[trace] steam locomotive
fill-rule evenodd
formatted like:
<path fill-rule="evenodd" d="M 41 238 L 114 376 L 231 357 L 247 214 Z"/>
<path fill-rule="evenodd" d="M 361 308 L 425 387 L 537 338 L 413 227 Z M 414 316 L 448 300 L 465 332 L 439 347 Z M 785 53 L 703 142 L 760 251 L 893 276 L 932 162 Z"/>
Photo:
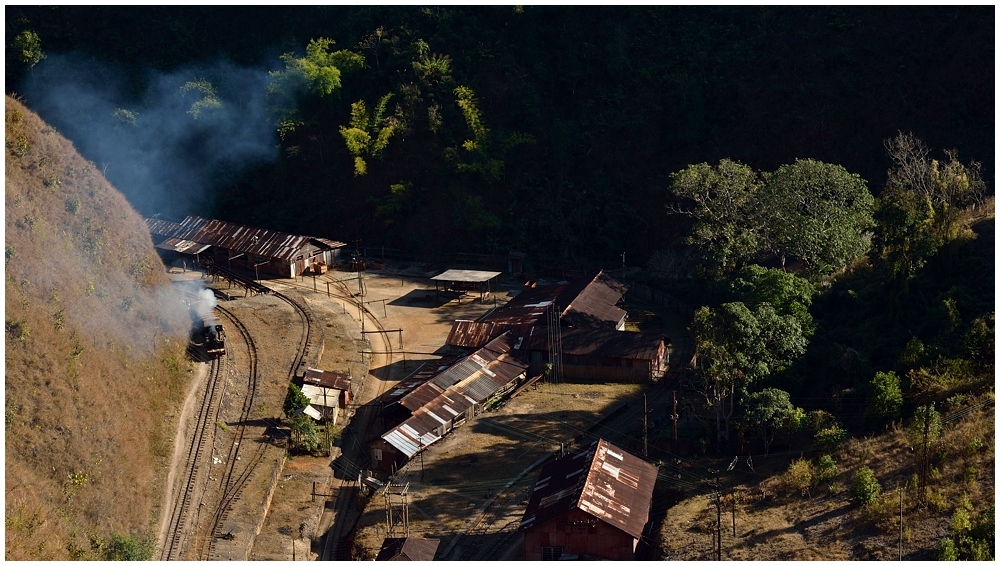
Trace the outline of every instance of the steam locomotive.
<path fill-rule="evenodd" d="M 211 309 L 199 314 L 196 308 L 192 305 L 191 312 L 192 323 L 191 338 L 191 345 L 209 357 L 218 357 L 225 354 L 225 334 L 222 325 Z"/>
<path fill-rule="evenodd" d="M 202 321 L 201 338 L 203 347 L 207 355 L 214 357 L 220 356 L 225 354 L 225 336 L 223 327 L 212 311 L 208 311 L 201 316 Z"/>

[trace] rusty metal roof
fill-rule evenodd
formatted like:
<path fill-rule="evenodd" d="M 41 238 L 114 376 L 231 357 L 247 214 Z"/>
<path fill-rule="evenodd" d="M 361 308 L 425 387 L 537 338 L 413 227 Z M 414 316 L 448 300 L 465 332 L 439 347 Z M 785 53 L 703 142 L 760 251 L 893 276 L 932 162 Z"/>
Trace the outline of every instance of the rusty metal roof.
<path fill-rule="evenodd" d="M 432 561 L 439 545 L 441 540 L 410 537 L 406 538 L 386 538 L 375 559 L 377 561 L 391 561 L 395 560 L 404 561 Z"/>
<path fill-rule="evenodd" d="M 526 371 L 528 365 L 514 358 L 510 354 L 515 342 L 509 334 L 505 334 L 416 387 L 399 402 L 412 412 L 412 416 L 398 426 L 382 435 L 384 439 L 410 458 L 421 449 L 440 439 L 435 431 L 476 404 L 485 400 Z"/>
<path fill-rule="evenodd" d="M 571 326 L 592 326 L 606 324 L 617 326 L 624 320 L 626 312 L 616 306 L 628 288 L 601 271 L 590 281 L 583 279 L 570 284 L 559 299 L 558 305 L 563 308 L 562 314 L 563 324 Z"/>
<path fill-rule="evenodd" d="M 570 355 L 620 359 L 653 360 L 659 357 L 660 348 L 666 339 L 662 334 L 621 331 L 614 330 L 608 327 L 587 327 L 583 328 L 564 328 L 561 333 L 562 353 Z M 549 345 L 547 329 L 538 327 L 526 337 L 521 346 L 521 350 L 538 351 L 548 351 Z"/>
<path fill-rule="evenodd" d="M 322 387 L 344 391 L 349 391 L 351 384 L 351 376 L 347 374 L 335 372 L 326 371 L 314 368 L 308 368 L 305 373 L 303 379 L 304 383 Z"/>
<path fill-rule="evenodd" d="M 395 385 L 383 394 L 380 398 L 384 408 L 389 408 L 398 403 L 416 388 L 425 383 L 432 378 L 442 372 L 461 358 L 461 356 L 445 356 L 439 359 L 426 362 L 421 367 L 418 372 L 406 378 Z"/>
<path fill-rule="evenodd" d="M 537 321 L 531 320 L 524 322 L 513 322 L 506 320 L 488 320 L 484 321 L 456 320 L 446 340 L 446 344 L 453 347 L 474 349 L 483 347 L 491 340 L 510 330 L 513 336 L 524 336 Z"/>
<path fill-rule="evenodd" d="M 512 358 L 508 354 L 517 343 L 516 339 L 508 334 L 495 338 L 478 350 L 455 363 L 428 381 L 418 386 L 400 400 L 401 404 L 412 412 L 428 404 L 452 386 L 480 373 L 490 374 L 497 373 L 506 377 L 511 368 L 523 366 L 522 373 L 528 366 Z M 510 380 L 521 372 L 510 376 Z"/>
<path fill-rule="evenodd" d="M 170 239 L 161 244 L 160 248 L 172 241 L 187 241 L 237 252 L 251 254 L 259 257 L 291 262 L 320 250 L 336 249 L 345 245 L 340 242 L 307 236 L 289 234 L 273 230 L 255 228 L 220 220 L 206 219 L 196 216 L 187 216 L 170 235 Z"/>
<path fill-rule="evenodd" d="M 201 253 L 210 247 L 210 244 L 204 244 L 194 241 L 176 238 L 168 238 L 154 247 L 175 252 L 195 255 Z"/>
<path fill-rule="evenodd" d="M 157 236 L 165 237 L 169 236 L 180 227 L 179 223 L 167 220 L 156 218 L 146 218 L 144 219 L 151 234 Z"/>
<path fill-rule="evenodd" d="M 627 533 L 637 539 L 641 537 L 644 526 L 648 520 L 653 490 L 657 474 L 657 467 L 601 439 L 579 453 L 562 457 L 544 466 L 540 472 L 519 528 L 526 531 L 555 519 L 574 509 L 579 509 Z"/>

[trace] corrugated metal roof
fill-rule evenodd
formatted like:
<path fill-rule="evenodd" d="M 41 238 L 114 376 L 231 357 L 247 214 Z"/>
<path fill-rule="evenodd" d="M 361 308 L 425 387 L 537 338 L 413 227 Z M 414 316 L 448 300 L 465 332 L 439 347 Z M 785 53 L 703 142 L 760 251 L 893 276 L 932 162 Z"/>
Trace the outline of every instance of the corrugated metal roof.
<path fill-rule="evenodd" d="M 451 269 L 431 278 L 432 280 L 452 282 L 471 282 L 482 283 L 501 275 L 501 272 L 484 271 L 457 269 Z"/>
<path fill-rule="evenodd" d="M 169 236 L 173 239 L 190 241 L 240 253 L 248 253 L 264 258 L 275 259 L 287 262 L 295 261 L 300 255 L 304 256 L 311 255 L 313 251 L 335 249 L 346 245 L 340 242 L 306 236 L 288 234 L 283 232 L 250 227 L 220 220 L 206 219 L 196 216 L 187 216 Z"/>
<path fill-rule="evenodd" d="M 393 429 L 381 437 L 402 453 L 409 459 L 423 448 L 421 447 L 427 447 L 442 438 L 431 430 L 419 432 L 409 424 L 415 420 L 411 417 L 408 421 Z"/>
<path fill-rule="evenodd" d="M 375 559 L 377 561 L 407 560 L 412 561 L 432 561 L 439 545 L 441 540 L 409 537 L 407 538 L 386 538 Z"/>
<path fill-rule="evenodd" d="M 303 378 L 304 383 L 343 391 L 349 391 L 351 386 L 351 377 L 346 374 L 322 370 L 314 368 L 308 368 Z"/>
<path fill-rule="evenodd" d="M 312 405 L 334 408 L 338 407 L 339 392 L 337 390 L 305 384 L 301 388 L 302 393 L 309 398 L 311 406 Z"/>
<path fill-rule="evenodd" d="M 520 526 L 521 530 L 532 528 L 557 518 L 574 509 L 579 509 L 627 533 L 636 539 L 640 538 L 648 517 L 658 468 L 602 439 L 580 453 L 563 457 L 542 467 Z"/>
<path fill-rule="evenodd" d="M 559 299 L 559 306 L 564 307 L 562 314 L 563 324 L 570 326 L 593 326 L 607 323 L 616 326 L 624 320 L 626 312 L 616 306 L 628 288 L 600 271 L 591 281 L 587 282 L 577 291 L 578 281 L 570 286 Z"/>
<path fill-rule="evenodd" d="M 175 238 L 169 238 L 154 247 L 180 253 L 192 254 L 192 255 L 201 253 L 212 246 L 208 244 L 202 244 L 194 241 Z"/>
<path fill-rule="evenodd" d="M 403 406 L 412 411 L 427 404 L 437 397 L 450 387 L 465 380 L 479 372 L 496 372 L 495 366 L 502 355 L 509 353 L 517 343 L 516 339 L 508 334 L 504 334 L 494 339 L 475 352 L 455 363 L 428 381 L 416 387 L 399 401 Z M 502 364 L 504 371 L 522 364 L 521 373 L 526 369 L 527 365 L 515 360 L 505 358 Z"/>
<path fill-rule="evenodd" d="M 659 356 L 659 349 L 665 338 L 660 334 L 625 331 L 617 331 L 607 327 L 585 327 L 583 328 L 566 328 L 561 331 L 562 350 L 564 354 L 602 358 L 649 360 L 656 360 Z M 546 328 L 538 328 L 524 340 L 521 349 L 532 351 L 548 351 L 549 343 Z"/>
<path fill-rule="evenodd" d="M 462 348 L 481 348 L 493 339 L 510 330 L 514 336 L 523 336 L 530 327 L 534 325 L 536 321 L 518 322 L 512 322 L 505 320 L 490 320 L 484 321 L 456 320 L 446 341 L 447 346 Z"/>
<path fill-rule="evenodd" d="M 165 237 L 169 236 L 180 227 L 180 223 L 167 220 L 155 218 L 146 218 L 144 219 L 151 234 L 153 235 Z"/>
<path fill-rule="evenodd" d="M 395 428 L 381 436 L 409 458 L 419 450 L 421 441 L 425 447 L 438 439 L 434 431 L 475 405 L 487 399 L 507 384 L 525 372 L 527 364 L 511 357 L 510 352 L 513 346 L 512 338 L 505 334 L 415 388 L 401 400 L 401 404 L 412 411 L 412 416 Z M 430 441 L 417 440 L 426 436 Z"/>

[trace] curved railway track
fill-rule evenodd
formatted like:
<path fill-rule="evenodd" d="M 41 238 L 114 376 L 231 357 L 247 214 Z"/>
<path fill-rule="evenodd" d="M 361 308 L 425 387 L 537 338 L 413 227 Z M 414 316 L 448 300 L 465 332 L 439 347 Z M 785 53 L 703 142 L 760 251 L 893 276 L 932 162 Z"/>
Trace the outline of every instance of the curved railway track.
<path fill-rule="evenodd" d="M 218 504 L 214 509 L 207 532 L 212 534 L 206 550 L 204 543 L 199 550 L 199 558 L 210 558 L 214 552 L 216 541 L 226 535 L 220 531 L 223 522 L 228 515 L 234 502 L 238 500 L 240 494 L 256 467 L 265 457 L 265 443 L 258 443 L 249 458 L 243 459 L 241 451 L 247 438 L 247 428 L 257 391 L 258 373 L 258 355 L 256 345 L 247 327 L 230 311 L 222 307 L 216 307 L 238 331 L 247 348 L 248 367 L 246 392 L 235 426 L 236 430 L 233 443 L 229 446 L 226 461 L 226 467 L 221 485 L 221 493 Z M 237 462 L 242 462 L 242 469 L 237 471 Z M 231 350 L 227 358 L 232 359 Z M 227 345 L 227 350 L 231 345 L 231 340 Z"/>
<path fill-rule="evenodd" d="M 377 416 L 373 405 L 367 403 L 360 406 L 352 420 L 351 425 L 353 442 L 351 446 L 344 446 L 344 460 L 338 467 L 344 473 L 337 492 L 345 496 L 337 496 L 334 523 L 326 535 L 320 559 L 325 560 L 351 560 L 349 539 L 360 514 L 348 504 L 355 498 L 345 495 L 357 487 L 353 478 L 362 472 L 363 468 L 372 465 L 364 446 L 372 422 Z M 329 291 L 331 296 L 347 303 L 358 309 L 359 315 L 372 323 L 383 343 L 384 361 L 385 374 L 378 380 L 377 391 L 372 399 L 380 397 L 389 383 L 394 350 L 392 342 L 378 317 L 368 309 L 362 298 L 357 297 L 347 286 L 345 282 L 328 275 L 324 279 L 334 284 L 337 292 Z M 366 398 L 364 391 L 368 376 L 362 375 L 361 382 L 358 386 L 358 400 Z"/>

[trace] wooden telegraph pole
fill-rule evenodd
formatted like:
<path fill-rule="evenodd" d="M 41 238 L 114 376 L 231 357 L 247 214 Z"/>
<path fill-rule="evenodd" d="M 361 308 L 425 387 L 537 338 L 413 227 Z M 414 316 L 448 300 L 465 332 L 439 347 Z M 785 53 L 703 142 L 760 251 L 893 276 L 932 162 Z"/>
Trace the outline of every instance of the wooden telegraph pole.
<path fill-rule="evenodd" d="M 643 456 L 648 458 L 648 418 L 647 420 L 648 412 L 647 401 L 647 397 L 644 393 L 643 425 Z"/>
<path fill-rule="evenodd" d="M 674 441 L 678 441 L 678 420 L 679 418 L 677 412 L 677 398 L 676 391 L 673 391 L 673 410 L 671 418 L 673 422 L 673 437 Z"/>

